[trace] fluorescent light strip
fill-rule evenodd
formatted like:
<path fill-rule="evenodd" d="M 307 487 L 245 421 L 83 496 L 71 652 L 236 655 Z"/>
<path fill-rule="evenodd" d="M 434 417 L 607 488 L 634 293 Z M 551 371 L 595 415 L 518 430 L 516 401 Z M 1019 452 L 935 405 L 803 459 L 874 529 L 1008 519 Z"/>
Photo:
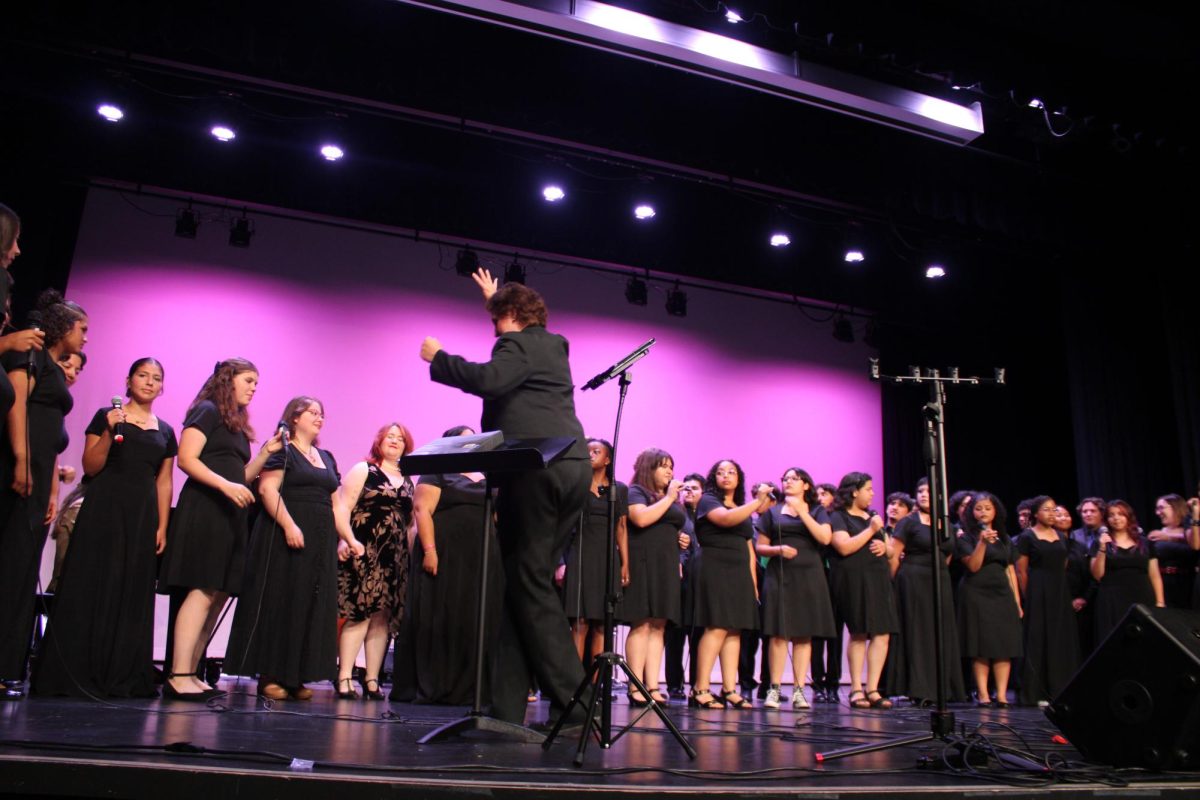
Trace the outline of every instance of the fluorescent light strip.
<path fill-rule="evenodd" d="M 778 96 L 951 143 L 968 144 L 985 131 L 979 102 L 966 106 L 837 71 L 727 37 L 703 31 L 591 0 L 575 0 L 573 15 L 568 0 L 528 0 L 543 6 L 561 7 L 562 11 L 548 11 L 505 0 L 396 0 L 405 4 L 436 10 L 644 60 Z"/>

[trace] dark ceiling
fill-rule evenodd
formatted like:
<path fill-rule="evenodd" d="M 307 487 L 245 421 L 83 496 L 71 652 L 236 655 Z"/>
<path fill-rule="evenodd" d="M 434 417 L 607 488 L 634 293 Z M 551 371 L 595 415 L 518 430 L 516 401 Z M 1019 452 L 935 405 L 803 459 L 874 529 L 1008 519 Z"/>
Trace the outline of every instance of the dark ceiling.
<path fill-rule="evenodd" d="M 716 2 L 657 0 L 616 4 L 747 40 L 818 63 L 951 99 L 982 102 L 987 133 L 967 147 L 953 146 L 665 68 L 387 0 L 323 3 L 28 3 L 9 11 L 3 38 L 6 152 L 21 152 L 5 172 L 43 170 L 64 181 L 110 179 L 399 226 L 790 293 L 874 312 L 930 289 L 921 274 L 926 258 L 946 259 L 958 292 L 989 290 L 1096 249 L 1096 229 L 1113 236 L 1110 221 L 1175 230 L 1185 215 L 1162 188 L 1195 175 L 1194 143 L 1178 88 L 1195 85 L 1197 53 L 1175 7 L 1123 3 L 973 2 L 906 4 L 851 2 L 734 2 L 747 24 L 729 26 Z M 102 97 L 116 97 L 130 113 L 120 125 L 107 125 L 93 111 Z M 319 139 L 332 136 L 345 144 L 347 159 L 327 165 L 313 155 Z M 868 263 L 853 268 L 840 262 L 848 234 L 867 242 Z M 215 119 L 234 119 L 240 138 L 221 146 L 205 132 Z M 538 196 L 548 179 L 567 186 L 568 202 L 549 208 Z M 765 245 L 767 233 L 779 225 L 791 231 L 793 246 L 780 253 Z M 652 224 L 637 224 L 629 210 L 646 198 L 660 211 Z M 1026 106 L 1033 95 L 1045 101 L 1050 117 Z"/>

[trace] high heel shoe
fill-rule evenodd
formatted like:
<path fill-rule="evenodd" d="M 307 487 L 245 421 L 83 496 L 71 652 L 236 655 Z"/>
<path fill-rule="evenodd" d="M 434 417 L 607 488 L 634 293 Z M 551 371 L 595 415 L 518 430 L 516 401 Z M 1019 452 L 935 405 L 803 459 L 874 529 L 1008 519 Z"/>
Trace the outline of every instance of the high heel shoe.
<path fill-rule="evenodd" d="M 382 693 L 379 681 L 375 678 L 366 678 L 361 683 L 363 691 L 363 696 L 365 700 L 380 701 L 385 699 L 385 695 Z M 374 684 L 374 689 L 370 688 Z"/>
<path fill-rule="evenodd" d="M 688 699 L 688 706 L 692 708 L 705 709 L 724 709 L 725 703 L 713 695 L 710 690 L 697 690 L 693 688 L 692 692 Z"/>
<path fill-rule="evenodd" d="M 644 696 L 640 699 L 635 698 L 634 694 L 636 690 L 630 689 L 627 694 L 629 705 L 634 707 L 641 708 L 647 707 L 649 705 L 649 701 Z"/>
<path fill-rule="evenodd" d="M 356 700 L 359 696 L 353 687 L 353 682 L 351 678 L 342 678 L 337 680 L 337 689 L 336 694 L 339 699 L 348 700 Z"/>

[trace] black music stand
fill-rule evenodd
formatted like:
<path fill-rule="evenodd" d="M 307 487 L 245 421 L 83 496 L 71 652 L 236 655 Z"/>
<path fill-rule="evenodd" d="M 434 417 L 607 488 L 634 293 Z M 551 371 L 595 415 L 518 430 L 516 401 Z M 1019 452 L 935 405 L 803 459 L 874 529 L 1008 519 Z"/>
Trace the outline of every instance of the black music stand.
<path fill-rule="evenodd" d="M 502 433 L 497 431 L 469 436 L 447 437 L 433 441 L 400 459 L 400 467 L 405 474 L 434 474 L 481 472 L 486 476 L 483 536 L 481 542 L 481 572 L 478 604 L 474 699 L 469 714 L 442 725 L 418 740 L 420 744 L 437 742 L 468 731 L 484 731 L 527 743 L 541 743 L 545 735 L 518 724 L 506 722 L 485 715 L 482 708 L 485 638 L 485 624 L 489 551 L 494 529 L 492 491 L 492 474 L 502 472 L 513 472 L 546 469 L 575 443 L 574 437 L 518 440 L 504 440 Z"/>

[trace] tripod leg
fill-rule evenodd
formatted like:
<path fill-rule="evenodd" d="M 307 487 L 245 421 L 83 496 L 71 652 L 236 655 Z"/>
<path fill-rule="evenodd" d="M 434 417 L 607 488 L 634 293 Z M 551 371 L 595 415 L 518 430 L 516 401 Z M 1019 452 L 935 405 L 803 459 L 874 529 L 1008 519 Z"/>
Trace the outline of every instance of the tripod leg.
<path fill-rule="evenodd" d="M 645 713 L 653 711 L 668 729 L 677 742 L 684 750 L 691 759 L 695 759 L 697 754 L 695 750 L 667 714 L 664 708 L 654 700 L 646 686 L 633 672 L 627 663 L 622 659 L 618 658 L 616 663 L 626 675 L 629 681 L 649 702 L 648 708 L 616 736 L 612 741 L 614 741 L 632 728 Z"/>

